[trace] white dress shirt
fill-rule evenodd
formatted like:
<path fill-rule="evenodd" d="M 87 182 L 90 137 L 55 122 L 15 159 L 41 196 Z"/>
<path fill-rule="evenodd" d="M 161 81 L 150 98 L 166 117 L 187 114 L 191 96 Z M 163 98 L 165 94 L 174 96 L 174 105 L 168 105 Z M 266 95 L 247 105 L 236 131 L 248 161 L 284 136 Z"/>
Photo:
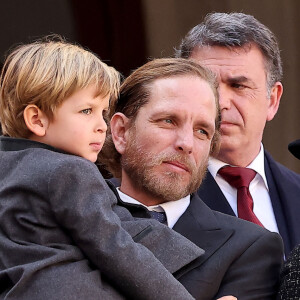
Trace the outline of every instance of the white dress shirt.
<path fill-rule="evenodd" d="M 117 190 L 122 201 L 126 203 L 141 205 L 147 208 L 148 210 L 152 211 L 163 212 L 163 210 L 166 214 L 167 220 L 167 224 L 169 228 L 172 228 L 181 216 L 186 210 L 190 203 L 190 195 L 186 196 L 186 197 L 179 200 L 166 202 L 159 205 L 149 206 L 147 206 L 141 203 L 135 199 L 121 192 L 119 188 L 117 188 Z"/>
<path fill-rule="evenodd" d="M 273 232 L 279 232 L 276 221 L 269 193 L 269 190 L 265 174 L 264 165 L 264 151 L 262 143 L 261 148 L 258 155 L 247 167 L 257 172 L 255 177 L 251 182 L 249 187 L 250 193 L 253 199 L 254 206 L 253 210 L 255 214 L 265 228 Z M 211 174 L 216 181 L 223 193 L 235 214 L 237 215 L 237 189 L 233 187 L 224 179 L 218 174 L 219 169 L 223 167 L 228 164 L 214 158 L 210 158 L 208 168 Z"/>

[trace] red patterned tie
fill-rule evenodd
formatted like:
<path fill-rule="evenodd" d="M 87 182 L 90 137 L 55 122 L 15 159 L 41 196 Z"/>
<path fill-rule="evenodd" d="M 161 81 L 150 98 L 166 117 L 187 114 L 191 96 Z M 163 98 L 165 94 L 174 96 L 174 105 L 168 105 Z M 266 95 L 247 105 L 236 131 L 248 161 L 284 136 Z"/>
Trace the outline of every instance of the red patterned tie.
<path fill-rule="evenodd" d="M 233 167 L 227 166 L 220 169 L 218 173 L 226 180 L 229 184 L 237 189 L 237 199 L 238 217 L 245 220 L 252 222 L 263 227 L 262 223 L 257 218 L 253 211 L 253 200 L 249 191 L 249 187 L 250 183 L 254 178 L 256 174 L 254 170 L 246 168 L 240 167 Z"/>

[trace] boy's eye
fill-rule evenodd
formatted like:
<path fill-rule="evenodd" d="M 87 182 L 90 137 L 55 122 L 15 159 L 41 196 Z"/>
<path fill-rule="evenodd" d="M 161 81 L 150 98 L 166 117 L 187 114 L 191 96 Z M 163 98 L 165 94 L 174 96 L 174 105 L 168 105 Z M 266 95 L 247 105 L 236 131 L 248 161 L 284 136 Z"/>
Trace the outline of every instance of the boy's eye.
<path fill-rule="evenodd" d="M 90 108 L 86 109 L 84 109 L 80 111 L 81 113 L 86 114 L 88 115 L 92 113 L 92 109 Z"/>

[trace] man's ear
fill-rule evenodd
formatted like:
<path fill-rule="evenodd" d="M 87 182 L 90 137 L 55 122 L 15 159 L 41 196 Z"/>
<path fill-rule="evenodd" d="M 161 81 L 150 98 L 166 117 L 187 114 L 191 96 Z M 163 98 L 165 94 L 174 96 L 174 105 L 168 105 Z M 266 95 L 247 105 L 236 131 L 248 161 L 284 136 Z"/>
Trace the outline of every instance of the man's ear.
<path fill-rule="evenodd" d="M 112 138 L 115 145 L 116 150 L 121 154 L 123 154 L 125 150 L 127 141 L 127 132 L 128 128 L 129 120 L 124 114 L 120 113 L 115 113 L 117 114 L 114 114 L 110 122 L 110 126 L 111 130 Z"/>
<path fill-rule="evenodd" d="M 29 103 L 24 110 L 23 114 L 25 123 L 27 127 L 31 132 L 37 136 L 41 137 L 45 136 L 47 127 L 48 127 L 49 121 L 49 120 L 45 113 L 40 110 L 36 105 L 30 104 Z"/>
<path fill-rule="evenodd" d="M 271 90 L 269 102 L 268 112 L 267 117 L 267 121 L 271 121 L 273 119 L 277 112 L 279 107 L 281 97 L 283 93 L 283 87 L 281 83 L 282 82 L 276 82 L 272 88 Z"/>

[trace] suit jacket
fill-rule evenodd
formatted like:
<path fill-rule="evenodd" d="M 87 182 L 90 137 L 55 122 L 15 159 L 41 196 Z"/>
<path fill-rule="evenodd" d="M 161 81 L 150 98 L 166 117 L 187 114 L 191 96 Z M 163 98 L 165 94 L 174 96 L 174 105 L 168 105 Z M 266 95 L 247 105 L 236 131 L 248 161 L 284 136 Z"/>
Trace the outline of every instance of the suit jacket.
<path fill-rule="evenodd" d="M 274 299 L 277 291 L 279 276 L 283 255 L 283 245 L 280 236 L 276 233 L 272 233 L 267 230 L 249 222 L 217 212 L 213 211 L 203 203 L 197 194 L 193 194 L 190 205 L 182 216 L 178 220 L 173 229 L 189 239 L 198 246 L 205 250 L 205 254 L 175 274 L 178 279 L 196 299 L 203 300 L 217 299 L 222 296 L 233 295 L 240 300 L 257 300 Z M 135 217 L 150 217 L 144 207 L 132 204 L 125 203 L 118 197 L 119 203 L 127 208 Z"/>
<path fill-rule="evenodd" d="M 300 244 L 293 249 L 283 267 L 281 274 L 280 283 L 280 287 L 278 295 L 278 300 L 300 300 L 300 287 L 299 283 L 300 279 Z"/>
<path fill-rule="evenodd" d="M 127 210 L 116 205 L 116 199 L 94 164 L 82 158 L 62 153 L 47 145 L 27 140 L 0 137 L 0 299 L 11 299 L 124 299 L 123 295 L 133 299 L 193 299 L 171 273 L 179 271 L 204 252 L 188 240 L 155 220 L 134 220 Z M 160 259 L 164 266 L 158 261 L 150 251 L 141 244 L 145 245 Z M 134 243 L 132 238 L 140 243 Z"/>
<path fill-rule="evenodd" d="M 278 228 L 284 242 L 286 257 L 296 245 L 300 243 L 300 224 L 299 220 L 300 202 L 300 175 L 288 169 L 274 160 L 268 152 L 265 152 L 265 171 L 270 193 L 270 196 L 274 212 Z M 206 204 L 212 209 L 231 215 L 235 215 L 229 204 L 218 185 L 209 172 L 208 173 L 197 193 Z"/>

